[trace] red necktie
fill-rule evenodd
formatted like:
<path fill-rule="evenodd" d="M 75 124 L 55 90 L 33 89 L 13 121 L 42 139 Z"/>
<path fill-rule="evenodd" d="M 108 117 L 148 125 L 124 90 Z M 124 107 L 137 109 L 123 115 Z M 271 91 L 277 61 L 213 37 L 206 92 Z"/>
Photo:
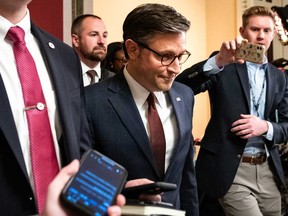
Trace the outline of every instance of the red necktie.
<path fill-rule="evenodd" d="M 165 160 L 166 144 L 164 132 L 162 123 L 158 114 L 155 103 L 156 99 L 155 95 L 152 93 L 150 93 L 147 99 L 148 105 L 148 120 L 150 131 L 150 142 L 153 154 L 157 164 L 161 178 L 164 176 L 165 170 Z"/>
<path fill-rule="evenodd" d="M 51 130 L 48 115 L 45 99 L 42 90 L 35 63 L 26 46 L 24 39 L 25 33 L 21 27 L 11 27 L 7 34 L 7 38 L 13 42 L 13 49 L 17 67 L 18 75 L 20 79 L 24 99 L 25 107 L 24 111 L 26 114 L 28 123 L 30 144 L 30 151 L 32 168 L 37 204 L 39 214 L 43 211 L 45 205 L 47 190 L 49 184 L 59 171 Z"/>

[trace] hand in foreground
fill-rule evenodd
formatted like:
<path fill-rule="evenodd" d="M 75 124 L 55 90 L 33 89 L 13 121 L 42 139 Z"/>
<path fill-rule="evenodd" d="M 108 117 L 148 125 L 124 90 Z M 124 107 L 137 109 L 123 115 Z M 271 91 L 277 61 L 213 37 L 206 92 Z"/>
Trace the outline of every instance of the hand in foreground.
<path fill-rule="evenodd" d="M 145 178 L 140 178 L 142 179 L 137 179 L 131 180 L 126 183 L 125 188 L 135 186 L 147 184 L 152 183 L 154 182 L 150 180 Z M 152 195 L 142 194 L 139 196 L 139 200 L 148 201 L 157 202 L 161 202 L 161 194 Z"/>
<path fill-rule="evenodd" d="M 260 136 L 264 134 L 268 131 L 268 125 L 266 121 L 259 118 L 253 115 L 247 115 L 241 114 L 240 116 L 241 118 L 236 121 L 232 124 L 232 127 L 231 132 L 235 133 L 238 136 L 243 139 L 247 139 L 253 137 Z"/>
<path fill-rule="evenodd" d="M 242 38 L 241 36 L 237 36 L 234 40 L 228 41 L 223 42 L 222 44 L 219 52 L 216 56 L 216 63 L 219 68 L 231 63 L 240 63 L 240 64 L 244 63 L 244 59 L 238 59 L 235 57 L 236 49 L 239 48 L 242 42 L 248 42 L 247 39 Z"/>
<path fill-rule="evenodd" d="M 60 199 L 60 196 L 61 192 L 65 185 L 72 176 L 78 171 L 79 167 L 79 162 L 78 160 L 74 160 L 68 165 L 62 169 L 60 171 L 58 174 L 50 184 L 48 188 L 48 190 L 46 204 L 44 211 L 41 215 L 42 216 L 69 216 L 74 214 L 68 210 L 61 205 Z M 118 195 L 117 197 L 116 204 L 119 206 L 112 206 L 108 208 L 108 215 L 111 216 L 120 216 L 121 214 L 121 208 L 125 203 L 125 197 L 122 195 Z"/>

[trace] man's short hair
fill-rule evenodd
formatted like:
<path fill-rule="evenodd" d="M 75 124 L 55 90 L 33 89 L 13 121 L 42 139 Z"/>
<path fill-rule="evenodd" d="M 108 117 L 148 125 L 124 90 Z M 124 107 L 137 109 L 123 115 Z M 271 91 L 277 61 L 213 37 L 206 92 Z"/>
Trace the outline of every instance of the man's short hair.
<path fill-rule="evenodd" d="M 242 16 L 242 25 L 244 28 L 248 25 L 249 21 L 249 19 L 253 16 L 266 16 L 271 17 L 271 18 L 274 22 L 274 12 L 270 9 L 266 7 L 262 6 L 253 6 L 245 10 Z"/>
<path fill-rule="evenodd" d="M 81 31 L 81 26 L 84 20 L 89 17 L 102 20 L 101 19 L 99 16 L 91 14 L 83 14 L 85 15 L 81 15 L 74 19 L 71 27 L 71 35 L 74 34 L 78 35 L 80 34 L 82 30 Z"/>
<path fill-rule="evenodd" d="M 131 39 L 139 42 L 145 43 L 156 34 L 160 33 L 179 33 L 186 32 L 190 27 L 190 21 L 189 21 L 172 7 L 166 5 L 149 3 L 140 5 L 130 12 L 127 16 L 124 22 L 123 27 L 123 36 L 124 44 L 127 39 Z M 124 45 L 124 50 L 126 55 L 126 49 Z"/>

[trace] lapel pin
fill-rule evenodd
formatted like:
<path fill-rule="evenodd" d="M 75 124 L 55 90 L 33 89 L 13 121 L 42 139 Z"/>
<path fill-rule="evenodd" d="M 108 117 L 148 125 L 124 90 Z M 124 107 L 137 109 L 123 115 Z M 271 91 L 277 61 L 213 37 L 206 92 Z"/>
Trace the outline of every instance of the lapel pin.
<path fill-rule="evenodd" d="M 176 101 L 179 102 L 181 101 L 181 98 L 180 97 L 176 97 Z"/>
<path fill-rule="evenodd" d="M 51 42 L 48 43 L 48 44 L 50 48 L 55 49 L 55 45 Z"/>

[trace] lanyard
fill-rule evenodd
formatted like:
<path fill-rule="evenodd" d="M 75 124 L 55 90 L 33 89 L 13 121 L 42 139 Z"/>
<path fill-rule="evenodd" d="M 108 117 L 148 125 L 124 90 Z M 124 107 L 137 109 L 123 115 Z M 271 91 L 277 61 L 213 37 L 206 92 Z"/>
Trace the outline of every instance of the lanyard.
<path fill-rule="evenodd" d="M 249 85 L 252 98 L 253 105 L 258 117 L 260 116 L 259 113 L 259 109 L 260 101 L 263 96 L 265 84 L 266 78 L 266 73 L 264 73 L 263 82 L 262 84 L 262 88 L 259 96 L 257 101 L 256 103 L 256 98 L 254 93 L 252 87 L 250 80 L 249 81 Z"/>

